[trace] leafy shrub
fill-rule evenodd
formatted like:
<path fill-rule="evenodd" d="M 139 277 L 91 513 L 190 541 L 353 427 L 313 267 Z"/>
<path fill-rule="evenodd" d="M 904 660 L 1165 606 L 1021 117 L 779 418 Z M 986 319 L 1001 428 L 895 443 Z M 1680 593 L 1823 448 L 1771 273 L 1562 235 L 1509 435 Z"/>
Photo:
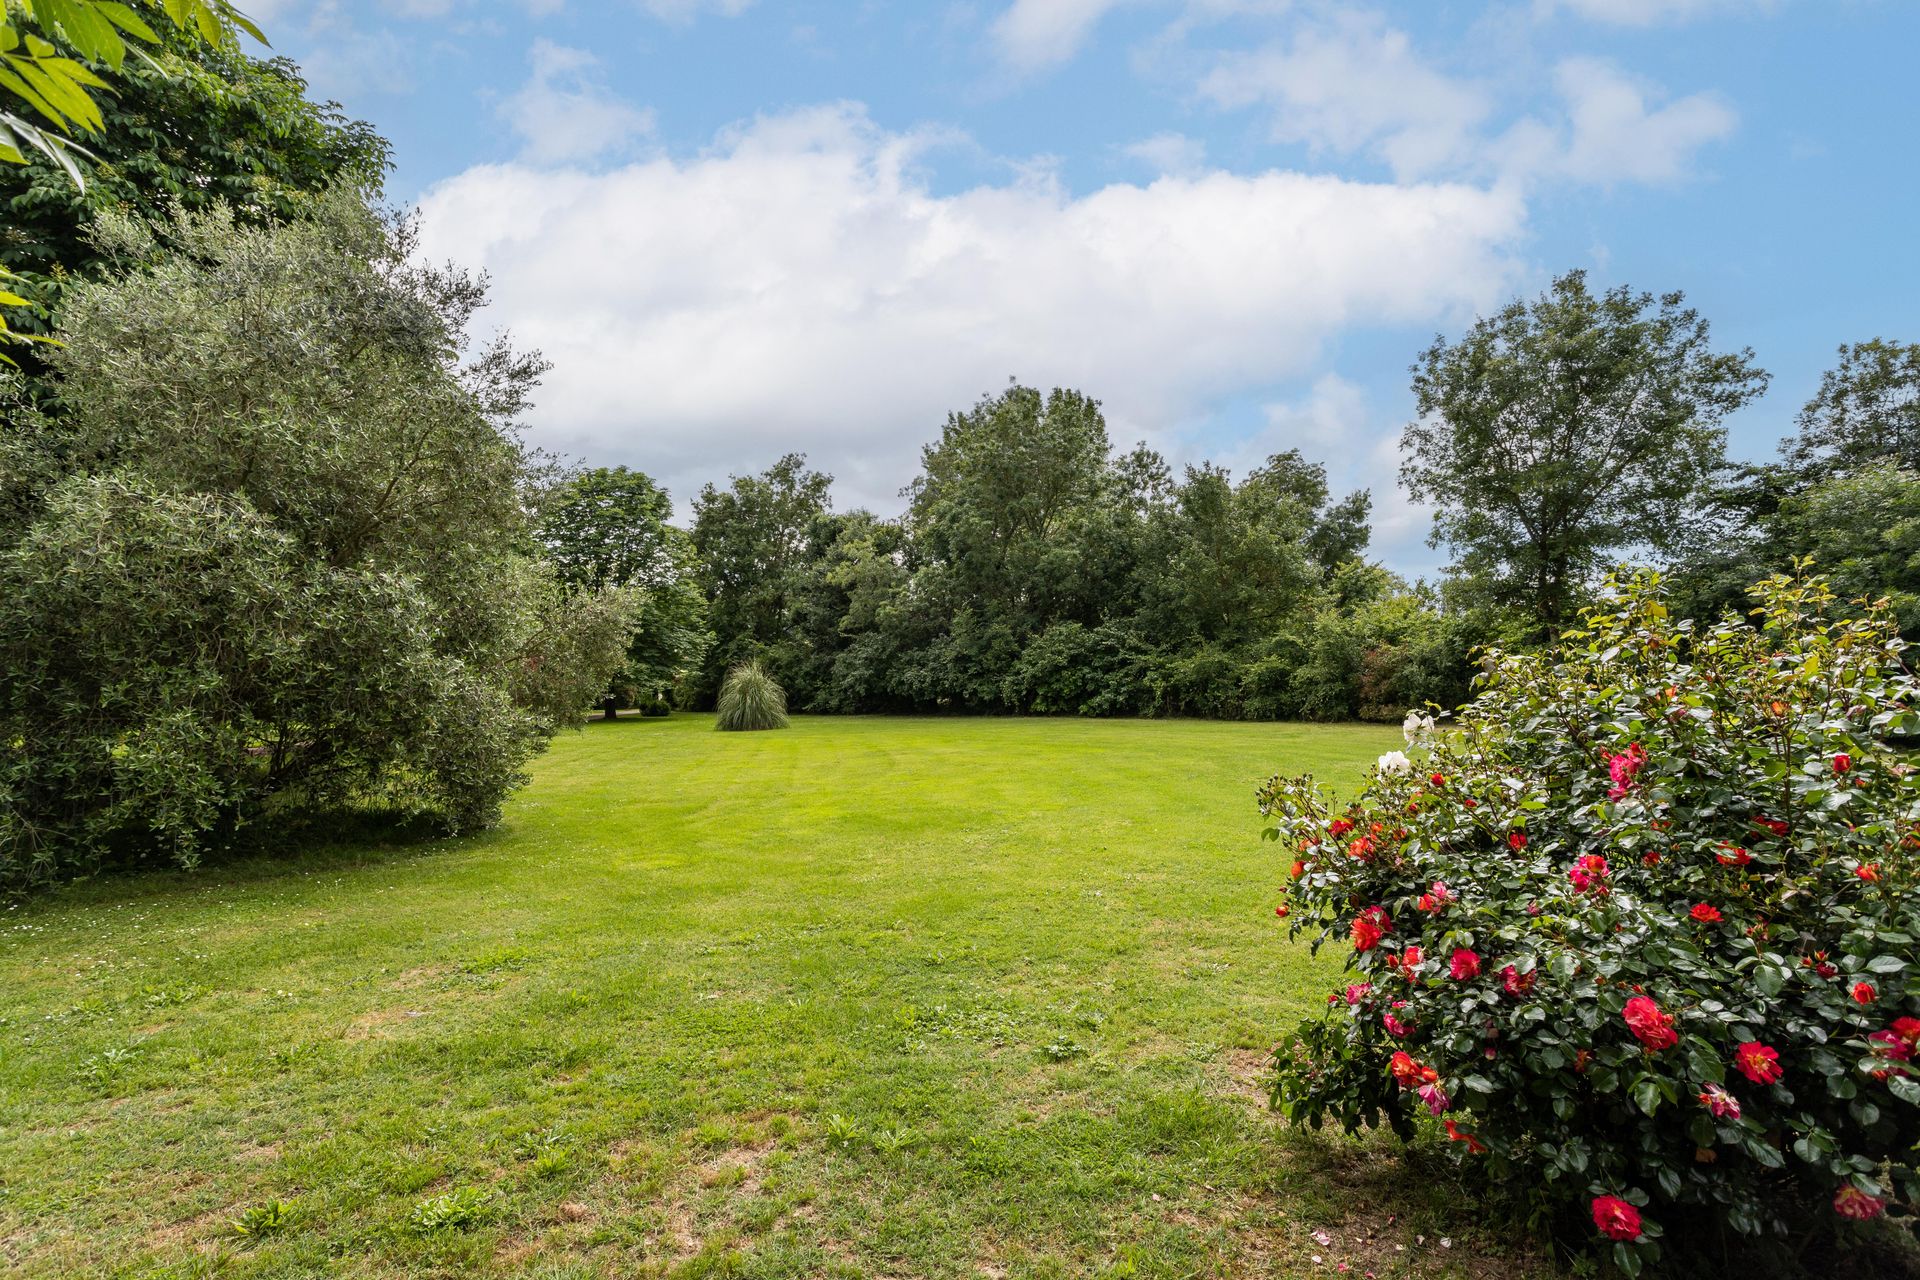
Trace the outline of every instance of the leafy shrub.
<path fill-rule="evenodd" d="M 1132 714 L 1140 709 L 1146 687 L 1143 678 L 1147 657 L 1138 640 L 1121 627 L 1109 624 L 1090 629 L 1074 621 L 1053 625 L 1030 642 L 1003 681 L 1003 697 L 1010 707 L 1042 714 L 1071 714 L 1097 716 Z"/>
<path fill-rule="evenodd" d="M 718 694 L 716 728 L 731 731 L 765 730 L 783 728 L 788 724 L 785 692 L 756 659 L 734 667 L 728 674 Z"/>
<path fill-rule="evenodd" d="M 573 720 L 623 659 L 636 605 L 622 592 L 568 598 L 531 554 L 523 493 L 530 469 L 514 424 L 540 366 L 496 345 L 461 363 L 465 326 L 484 289 L 462 273 L 413 265 L 410 234 L 339 193 L 301 224 L 243 228 L 222 208 L 175 220 L 163 250 L 148 230 L 105 217 L 101 242 L 132 265 L 118 277 L 73 287 L 50 365 L 60 413 L 46 416 L 10 399 L 0 475 L 0 887 L 32 886 L 113 863 L 193 865 L 251 828 L 283 832 L 289 820 L 366 802 L 464 829 L 487 825 L 555 726 Z"/>
<path fill-rule="evenodd" d="M 1825 583 L 1775 577 L 1757 588 L 1757 626 L 1732 617 L 1704 630 L 1670 618 L 1651 575 L 1625 582 L 1551 653 L 1490 655 L 1483 688 L 1452 730 L 1430 735 L 1410 716 L 1419 749 L 1385 755 L 1356 801 L 1338 809 L 1305 778 L 1269 782 L 1260 803 L 1291 864 L 1290 928 L 1344 949 L 1352 979 L 1277 1057 L 1274 1103 L 1297 1123 L 1389 1124 L 1405 1138 L 1421 1123 L 1440 1123 L 1459 1157 L 1560 1212 L 1579 1215 L 1628 1273 L 1657 1257 L 1664 1224 L 1703 1219 L 1753 1236 L 1805 1225 L 1810 1212 L 1862 1219 L 1920 1198 L 1920 994 L 1911 975 L 1920 955 L 1920 777 L 1889 739 L 1920 726 L 1898 635 L 1882 607 L 1843 617 Z"/>

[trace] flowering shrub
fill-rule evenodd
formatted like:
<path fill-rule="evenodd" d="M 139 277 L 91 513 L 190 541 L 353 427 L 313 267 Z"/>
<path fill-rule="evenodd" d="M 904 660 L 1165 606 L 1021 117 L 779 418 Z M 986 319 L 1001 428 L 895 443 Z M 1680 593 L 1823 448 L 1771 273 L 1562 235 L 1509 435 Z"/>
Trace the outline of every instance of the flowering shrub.
<path fill-rule="evenodd" d="M 1841 618 L 1824 582 L 1776 577 L 1757 588 L 1756 626 L 1733 617 L 1704 631 L 1669 617 L 1651 574 L 1624 582 L 1552 653 L 1489 655 L 1480 691 L 1450 729 L 1408 717 L 1409 752 L 1388 752 L 1355 802 L 1338 808 L 1306 778 L 1270 781 L 1260 804 L 1292 867 L 1283 913 L 1294 932 L 1343 949 L 1353 976 L 1278 1057 L 1273 1102 L 1296 1123 L 1388 1124 L 1408 1138 L 1422 1115 L 1436 1117 L 1459 1157 L 1591 1224 L 1595 1241 L 1629 1274 L 1658 1255 L 1663 1219 L 1714 1217 L 1743 1234 L 1777 1231 L 1810 1204 L 1849 1220 L 1871 1218 L 1920 1200 L 1920 987 L 1912 977 L 1920 928 L 1920 779 L 1891 740 L 1920 728 L 1894 622 L 1878 607 Z"/>

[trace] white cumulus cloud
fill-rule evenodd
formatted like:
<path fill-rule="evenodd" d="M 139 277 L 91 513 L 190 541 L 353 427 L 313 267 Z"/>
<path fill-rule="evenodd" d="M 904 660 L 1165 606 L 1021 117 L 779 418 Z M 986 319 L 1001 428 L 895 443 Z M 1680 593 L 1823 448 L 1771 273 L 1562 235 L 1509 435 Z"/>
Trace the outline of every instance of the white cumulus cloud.
<path fill-rule="evenodd" d="M 1017 70 L 1032 72 L 1070 59 L 1080 48 L 1102 17 L 1129 0 L 1016 0 L 994 22 L 990 34 L 1002 58 Z"/>
<path fill-rule="evenodd" d="M 474 168 L 434 187 L 422 202 L 424 253 L 490 271 L 497 318 L 554 362 L 533 427 L 538 443 L 576 455 L 639 466 L 666 480 L 684 503 L 700 482 L 762 467 L 781 452 L 799 449 L 842 478 L 843 497 L 888 509 L 945 415 L 1017 377 L 1028 383 L 1077 386 L 1103 399 L 1117 440 L 1174 438 L 1225 399 L 1312 372 L 1328 338 L 1364 326 L 1447 323 L 1508 293 L 1518 277 L 1512 254 L 1524 230 L 1525 207 L 1512 191 L 1453 184 L 1392 185 L 1286 172 L 1167 177 L 1071 195 L 1040 170 L 1000 184 L 936 193 L 915 167 L 928 139 L 879 130 L 858 106 L 835 105 L 760 119 L 730 132 L 693 159 L 658 157 L 597 173 L 514 164 Z"/>
<path fill-rule="evenodd" d="M 1689 174 L 1697 149 L 1731 135 L 1738 121 L 1733 109 L 1714 95 L 1702 92 L 1657 105 L 1651 100 L 1656 91 L 1604 61 L 1577 57 L 1559 63 L 1554 80 L 1566 104 L 1570 133 L 1555 168 L 1573 178 L 1596 182 L 1631 181 L 1664 183 Z"/>
<path fill-rule="evenodd" d="M 1406 34 L 1385 24 L 1378 15 L 1349 10 L 1321 23 L 1304 24 L 1289 37 L 1254 51 L 1225 54 L 1199 85 L 1201 96 L 1224 108 L 1263 106 L 1271 109 L 1274 139 L 1342 155 L 1365 151 L 1379 155 L 1402 177 L 1428 174 L 1460 162 L 1492 105 L 1485 93 L 1473 84 L 1437 71 L 1416 54 Z"/>
<path fill-rule="evenodd" d="M 532 73 L 526 84 L 500 104 L 499 114 L 523 141 L 526 157 L 554 161 L 580 161 L 621 149 L 654 129 L 654 113 L 632 105 L 611 92 L 595 77 L 599 61 L 589 52 L 556 44 L 544 37 L 536 39 L 528 52 Z"/>

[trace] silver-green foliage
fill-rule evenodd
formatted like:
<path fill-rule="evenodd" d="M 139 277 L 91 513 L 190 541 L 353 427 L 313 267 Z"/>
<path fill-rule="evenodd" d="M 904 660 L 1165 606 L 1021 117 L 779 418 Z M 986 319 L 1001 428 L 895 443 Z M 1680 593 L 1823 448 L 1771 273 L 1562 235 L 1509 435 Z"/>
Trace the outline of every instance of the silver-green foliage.
<path fill-rule="evenodd" d="M 734 731 L 776 729 L 788 726 L 785 692 L 756 659 L 734 667 L 728 674 L 718 695 L 716 729 Z"/>
<path fill-rule="evenodd" d="M 484 292 L 469 275 L 411 265 L 408 234 L 341 196 L 311 222 L 250 230 L 219 212 L 180 219 L 163 248 L 123 225 L 118 243 L 131 265 L 121 276 L 74 289 L 53 363 L 64 412 L 45 420 L 17 406 L 0 447 L 0 883 L 35 884 L 113 862 L 191 864 L 250 828 L 276 830 L 286 818 L 368 801 L 464 829 L 487 825 L 555 726 L 577 716 L 622 659 L 632 602 L 617 594 L 570 600 L 534 554 L 520 493 L 527 467 L 513 424 L 541 365 L 498 345 L 461 360 L 465 324 Z"/>

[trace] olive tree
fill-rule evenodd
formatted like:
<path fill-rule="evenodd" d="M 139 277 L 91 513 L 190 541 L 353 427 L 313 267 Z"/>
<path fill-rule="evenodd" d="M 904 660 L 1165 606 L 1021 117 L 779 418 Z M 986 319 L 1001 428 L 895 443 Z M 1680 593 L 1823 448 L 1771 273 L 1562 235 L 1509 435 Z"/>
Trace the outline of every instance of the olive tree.
<path fill-rule="evenodd" d="M 0 464 L 0 790 L 0 880 L 31 883 L 110 861 L 193 861 L 256 828 L 358 802 L 434 816 L 454 830 L 487 824 L 553 728 L 577 717 L 623 657 L 632 604 L 619 592 L 573 601 L 536 552 L 522 492 L 528 464 L 514 425 L 543 364 L 498 342 L 467 352 L 466 328 L 485 291 L 469 274 L 414 265 L 409 232 L 342 195 L 303 222 L 247 228 L 220 209 L 180 216 L 162 251 L 139 224 L 124 220 L 102 234 L 123 272 L 72 291 L 51 368 L 63 411 L 43 419 L 20 411 Z"/>

